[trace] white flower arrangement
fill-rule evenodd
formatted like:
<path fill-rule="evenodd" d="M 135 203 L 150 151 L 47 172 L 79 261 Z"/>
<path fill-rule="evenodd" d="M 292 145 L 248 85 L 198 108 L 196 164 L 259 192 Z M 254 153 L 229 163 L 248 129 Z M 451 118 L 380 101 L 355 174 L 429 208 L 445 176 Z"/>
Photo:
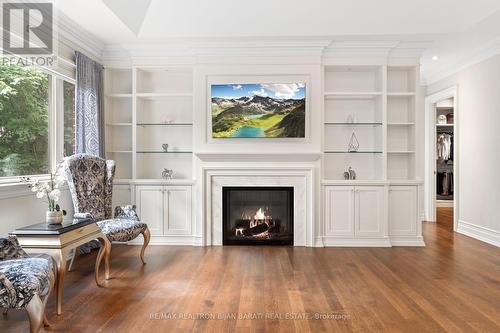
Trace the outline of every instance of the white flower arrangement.
<path fill-rule="evenodd" d="M 27 183 L 32 192 L 34 192 L 37 198 L 41 199 L 46 198 L 48 205 L 48 211 L 52 212 L 57 211 L 61 211 L 60 206 L 56 203 L 60 200 L 61 192 L 59 188 L 63 185 L 65 180 L 64 177 L 58 174 L 59 168 L 58 165 L 57 171 L 50 174 L 50 180 L 33 179 L 29 177 L 21 177 L 21 181 Z M 66 212 L 63 209 L 64 216 Z"/>

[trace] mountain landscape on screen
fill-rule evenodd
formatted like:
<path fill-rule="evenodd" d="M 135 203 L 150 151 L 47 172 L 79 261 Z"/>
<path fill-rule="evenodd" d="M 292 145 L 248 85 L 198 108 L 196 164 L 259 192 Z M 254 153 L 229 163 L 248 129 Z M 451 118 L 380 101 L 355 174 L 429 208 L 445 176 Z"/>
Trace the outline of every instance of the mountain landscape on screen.
<path fill-rule="evenodd" d="M 235 84 L 211 85 L 211 92 L 212 136 L 216 138 L 256 138 L 260 137 L 279 138 L 305 138 L 305 83 L 281 84 Z"/>

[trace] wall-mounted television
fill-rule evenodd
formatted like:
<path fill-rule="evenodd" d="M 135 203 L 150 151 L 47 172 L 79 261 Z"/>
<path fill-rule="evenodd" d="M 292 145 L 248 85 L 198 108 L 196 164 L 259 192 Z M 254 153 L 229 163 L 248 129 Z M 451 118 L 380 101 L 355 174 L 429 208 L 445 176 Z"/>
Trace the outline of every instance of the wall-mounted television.
<path fill-rule="evenodd" d="M 305 138 L 306 100 L 306 84 L 300 83 L 271 83 L 211 84 L 211 106 L 212 138 Z"/>

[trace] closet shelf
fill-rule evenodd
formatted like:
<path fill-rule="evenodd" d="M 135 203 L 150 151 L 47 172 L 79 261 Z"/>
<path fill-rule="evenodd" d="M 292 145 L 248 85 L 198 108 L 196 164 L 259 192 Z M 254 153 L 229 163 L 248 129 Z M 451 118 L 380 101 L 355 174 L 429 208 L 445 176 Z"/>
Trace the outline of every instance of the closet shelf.
<path fill-rule="evenodd" d="M 436 124 L 436 127 L 452 127 L 455 125 L 453 124 Z"/>
<path fill-rule="evenodd" d="M 107 151 L 107 153 L 132 153 L 132 151 L 130 150 L 110 150 L 112 151 Z"/>

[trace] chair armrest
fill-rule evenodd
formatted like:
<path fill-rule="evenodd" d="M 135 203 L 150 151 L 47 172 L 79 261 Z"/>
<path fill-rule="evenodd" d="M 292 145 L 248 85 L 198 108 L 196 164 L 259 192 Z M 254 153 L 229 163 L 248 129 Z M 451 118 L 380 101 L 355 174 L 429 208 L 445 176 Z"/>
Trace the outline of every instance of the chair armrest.
<path fill-rule="evenodd" d="M 18 241 L 16 235 L 8 235 L 10 236 L 0 238 L 0 260 L 19 259 L 28 257 L 27 253 L 23 250 Z"/>
<path fill-rule="evenodd" d="M 135 219 L 139 222 L 139 218 L 136 212 L 136 206 L 134 205 L 128 205 L 124 206 L 116 206 L 115 209 L 114 217 L 117 218 L 126 218 Z"/>
<path fill-rule="evenodd" d="M 83 219 L 92 218 L 92 215 L 89 213 L 75 213 L 74 216 L 74 218 L 79 219 Z"/>

